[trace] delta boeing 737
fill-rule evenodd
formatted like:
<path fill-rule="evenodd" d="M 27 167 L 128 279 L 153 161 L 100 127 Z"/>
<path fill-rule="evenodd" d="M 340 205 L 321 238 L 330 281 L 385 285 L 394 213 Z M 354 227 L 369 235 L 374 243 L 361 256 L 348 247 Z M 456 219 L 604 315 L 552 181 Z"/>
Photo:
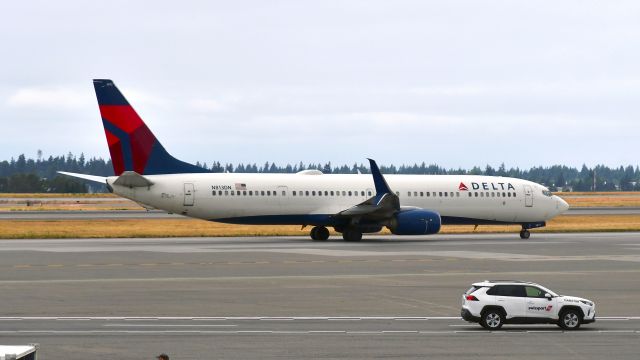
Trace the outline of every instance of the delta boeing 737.
<path fill-rule="evenodd" d="M 504 177 L 461 175 L 382 175 L 375 161 L 369 158 L 371 174 L 324 174 L 317 170 L 307 170 L 294 174 L 212 173 L 204 169 L 176 159 L 168 153 L 111 80 L 93 80 L 115 176 L 105 177 L 64 172 L 59 173 L 105 184 L 109 191 L 147 207 L 210 221 L 239 224 L 311 226 L 310 236 L 314 240 L 326 240 L 329 236 L 328 226 L 334 228 L 347 241 L 359 241 L 364 233 L 376 233 L 386 227 L 395 235 L 422 235 L 439 233 L 441 225 L 454 224 L 482 225 L 489 224 L 516 224 L 521 226 L 520 237 L 525 239 L 530 237 L 529 229 L 546 226 L 546 221 L 569 209 L 569 205 L 542 185 L 521 179 Z"/>

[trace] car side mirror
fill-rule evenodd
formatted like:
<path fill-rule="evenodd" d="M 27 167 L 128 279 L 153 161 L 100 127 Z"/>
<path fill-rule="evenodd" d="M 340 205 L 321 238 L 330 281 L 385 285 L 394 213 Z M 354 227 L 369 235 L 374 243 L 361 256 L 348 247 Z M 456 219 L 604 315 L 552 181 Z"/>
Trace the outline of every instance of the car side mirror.
<path fill-rule="evenodd" d="M 545 298 L 547 298 L 550 302 L 552 298 L 552 295 L 548 293 L 545 293 Z"/>

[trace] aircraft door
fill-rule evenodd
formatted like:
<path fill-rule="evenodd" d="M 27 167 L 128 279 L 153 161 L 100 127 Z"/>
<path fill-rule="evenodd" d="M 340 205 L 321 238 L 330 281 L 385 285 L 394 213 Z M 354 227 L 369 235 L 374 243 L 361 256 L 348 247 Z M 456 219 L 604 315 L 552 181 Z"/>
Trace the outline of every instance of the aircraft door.
<path fill-rule="evenodd" d="M 531 186 L 527 185 L 524 185 L 525 201 L 525 206 L 528 207 L 532 207 L 533 205 L 533 192 Z"/>
<path fill-rule="evenodd" d="M 184 200 L 183 205 L 186 206 L 193 206 L 194 204 L 195 191 L 193 183 L 184 183 Z"/>

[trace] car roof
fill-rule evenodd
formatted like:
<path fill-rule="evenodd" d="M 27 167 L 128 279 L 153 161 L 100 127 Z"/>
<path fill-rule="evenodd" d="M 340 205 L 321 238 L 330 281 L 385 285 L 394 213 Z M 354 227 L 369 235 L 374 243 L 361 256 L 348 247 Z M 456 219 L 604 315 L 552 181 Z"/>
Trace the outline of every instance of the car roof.
<path fill-rule="evenodd" d="M 517 280 L 485 280 L 481 282 L 474 283 L 473 286 L 476 286 L 491 287 L 498 284 L 503 285 L 527 285 L 542 286 L 536 283 Z"/>

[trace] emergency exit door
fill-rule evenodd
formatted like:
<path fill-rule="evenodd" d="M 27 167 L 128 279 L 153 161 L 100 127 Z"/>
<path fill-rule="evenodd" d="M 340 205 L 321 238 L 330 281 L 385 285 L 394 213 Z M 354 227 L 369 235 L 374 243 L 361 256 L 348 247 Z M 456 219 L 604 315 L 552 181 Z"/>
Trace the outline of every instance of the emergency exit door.
<path fill-rule="evenodd" d="M 194 184 L 192 183 L 184 183 L 184 201 L 183 205 L 186 206 L 193 206 L 194 204 L 194 195 L 195 197 Z"/>
<path fill-rule="evenodd" d="M 533 205 L 533 194 L 531 186 L 527 185 L 524 185 L 525 199 L 525 206 L 528 207 L 532 207 Z"/>

